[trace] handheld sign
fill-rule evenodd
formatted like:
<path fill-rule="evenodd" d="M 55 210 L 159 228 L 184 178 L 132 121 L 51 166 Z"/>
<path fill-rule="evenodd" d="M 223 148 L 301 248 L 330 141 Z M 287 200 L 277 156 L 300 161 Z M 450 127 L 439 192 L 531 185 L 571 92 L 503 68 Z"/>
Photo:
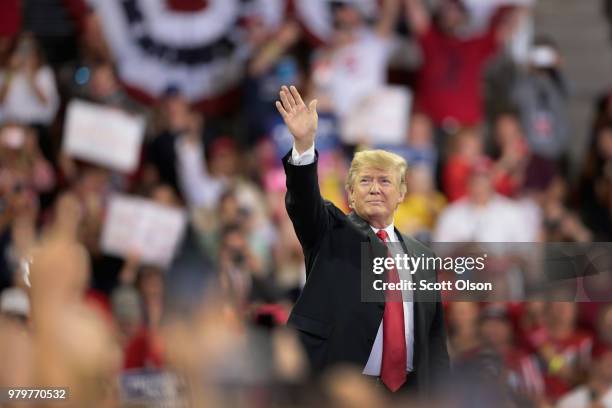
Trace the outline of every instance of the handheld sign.
<path fill-rule="evenodd" d="M 97 164 L 104 167 L 127 173 L 134 171 L 138 165 L 145 128 L 145 121 L 143 116 L 129 114 L 121 110 L 79 100 L 73 100 L 68 104 L 63 142 L 63 149 L 69 156 Z"/>
<path fill-rule="evenodd" d="M 126 256 L 135 252 L 140 255 L 142 263 L 156 265 L 164 268 L 168 266 L 172 260 L 185 231 L 187 218 L 184 211 L 159 204 L 150 200 L 132 196 L 122 195 L 115 195 L 111 197 L 102 232 L 101 246 L 104 252 L 111 255 Z"/>

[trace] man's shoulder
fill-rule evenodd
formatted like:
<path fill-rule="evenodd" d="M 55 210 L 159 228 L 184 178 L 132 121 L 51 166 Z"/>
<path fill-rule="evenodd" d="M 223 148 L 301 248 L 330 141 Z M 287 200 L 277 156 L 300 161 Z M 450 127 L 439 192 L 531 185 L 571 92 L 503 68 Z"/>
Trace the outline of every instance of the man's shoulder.
<path fill-rule="evenodd" d="M 326 209 L 328 213 L 332 218 L 333 219 L 339 223 L 344 223 L 349 220 L 348 219 L 346 214 L 333 203 L 332 202 L 328 200 L 324 200 L 325 209 Z"/>
<path fill-rule="evenodd" d="M 406 234 L 400 232 L 402 238 L 406 246 L 410 251 L 415 253 L 419 255 L 422 254 L 428 256 L 433 255 L 433 251 L 427 246 L 415 238 Z"/>

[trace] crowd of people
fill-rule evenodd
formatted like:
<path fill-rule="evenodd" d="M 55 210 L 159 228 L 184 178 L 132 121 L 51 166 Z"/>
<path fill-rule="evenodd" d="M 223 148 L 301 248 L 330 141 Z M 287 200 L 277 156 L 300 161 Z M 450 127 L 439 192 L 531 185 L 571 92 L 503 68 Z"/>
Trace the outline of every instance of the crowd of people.
<path fill-rule="evenodd" d="M 281 159 L 289 152 L 292 140 L 274 106 L 281 85 L 296 85 L 308 101 L 317 98 L 319 115 L 318 167 L 322 196 L 348 212 L 344 182 L 354 151 L 379 147 L 398 153 L 408 161 L 407 194 L 395 217 L 396 228 L 425 242 L 604 242 L 612 239 L 612 91 L 604 89 L 594 108 L 590 129 L 575 128 L 568 117 L 568 101 L 573 97 L 564 74 L 562 55 L 553 38 L 539 33 L 533 15 L 534 1 L 405 0 L 233 1 L 168 0 L 160 10 L 145 1 L 7 0 L 0 7 L 0 360 L 8 363 L 0 373 L 0 386 L 42 380 L 56 385 L 77 384 L 76 401 L 106 400 L 108 406 L 119 398 L 105 379 L 136 372 L 174 370 L 203 384 L 194 397 L 206 404 L 265 404 L 273 400 L 270 385 L 306 383 L 307 369 L 295 338 L 282 327 L 305 279 L 303 254 L 284 206 L 285 185 Z M 497 397 L 514 407 L 612 407 L 612 293 L 602 295 L 596 302 L 525 300 L 521 302 L 449 302 L 445 307 L 453 367 L 476 382 L 495 379 Z M 145 119 L 144 137 L 136 170 L 124 173 L 70 154 L 65 145 L 66 107 L 77 98 Z M 173 262 L 165 267 L 147 263 L 137 248 L 126 248 L 122 256 L 107 252 L 101 242 L 111 197 L 119 192 L 186 213 L 187 225 Z M 324 383 L 328 401 L 354 406 L 380 398 L 361 389 L 360 377 L 341 370 Z M 588 139 L 588 155 L 577 168 L 568 161 L 573 139 Z M 392 131 L 377 133 L 376 126 L 350 127 L 375 111 Z M 291 388 L 281 387 L 284 403 L 298 405 L 315 397 Z M 210 384 L 242 385 L 242 398 L 234 399 Z M 207 22 L 213 32 L 194 30 L 192 22 Z"/>

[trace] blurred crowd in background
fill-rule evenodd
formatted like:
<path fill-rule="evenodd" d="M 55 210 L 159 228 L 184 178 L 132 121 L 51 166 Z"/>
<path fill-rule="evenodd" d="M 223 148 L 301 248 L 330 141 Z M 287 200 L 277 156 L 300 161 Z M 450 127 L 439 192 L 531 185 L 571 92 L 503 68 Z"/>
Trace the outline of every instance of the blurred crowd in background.
<path fill-rule="evenodd" d="M 593 102 L 593 121 L 586 129 L 569 122 L 568 103 L 572 95 L 556 40 L 539 31 L 533 15 L 536 0 L 342 0 L 3 0 L 0 4 L 0 348 L 0 384 L 45 383 L 73 385 L 74 401 L 104 401 L 101 406 L 116 406 L 130 397 L 116 383 L 126 386 L 132 373 L 157 381 L 168 371 L 190 379 L 189 395 L 203 406 L 309 405 L 315 401 L 351 406 L 382 404 L 385 400 L 349 368 L 329 376 L 323 384 L 309 384 L 306 362 L 293 335 L 282 327 L 305 279 L 302 251 L 284 207 L 284 176 L 281 161 L 293 142 L 274 106 L 281 85 L 295 85 L 306 98 L 319 100 L 318 165 L 322 196 L 347 212 L 344 182 L 353 153 L 362 148 L 386 148 L 408 160 L 407 195 L 397 212 L 395 227 L 425 242 L 594 242 L 612 239 L 612 89 L 601 89 L 601 97 Z M 446 305 L 450 351 L 463 388 L 450 385 L 454 407 L 465 397 L 469 406 L 612 407 L 612 308 L 609 304 L 535 301 L 488 304 L 454 302 Z M 137 196 L 187 214 L 185 234 L 168 268 L 145 263 L 137 248 L 127 248 L 121 257 L 104 252 L 100 242 L 110 195 L 120 193 Z M 70 155 L 64 144 L 67 105 L 77 98 L 146 119 L 137 169 L 126 174 Z M 379 138 L 375 129 L 350 127 L 354 121 L 378 111 L 385 122 L 388 109 L 392 132 Z M 579 163 L 568 160 L 576 139 L 584 140 L 589 150 Z M 299 388 L 305 383 L 321 392 Z"/>

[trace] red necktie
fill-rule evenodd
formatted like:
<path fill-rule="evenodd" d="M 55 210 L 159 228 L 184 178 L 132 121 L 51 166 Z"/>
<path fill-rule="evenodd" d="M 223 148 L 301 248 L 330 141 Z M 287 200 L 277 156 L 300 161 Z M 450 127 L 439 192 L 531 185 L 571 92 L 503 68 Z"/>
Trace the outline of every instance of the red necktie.
<path fill-rule="evenodd" d="M 395 291 L 388 291 L 385 293 L 386 299 L 383 320 L 383 344 L 381 374 L 381 380 L 391 391 L 395 392 L 403 385 L 406 380 L 406 374 L 407 353 L 406 346 L 403 303 L 401 297 L 401 292 Z M 399 283 L 399 274 L 394 266 L 388 273 L 388 283 Z M 379 230 L 376 234 L 384 243 L 388 242 L 388 233 L 384 230 Z"/>

